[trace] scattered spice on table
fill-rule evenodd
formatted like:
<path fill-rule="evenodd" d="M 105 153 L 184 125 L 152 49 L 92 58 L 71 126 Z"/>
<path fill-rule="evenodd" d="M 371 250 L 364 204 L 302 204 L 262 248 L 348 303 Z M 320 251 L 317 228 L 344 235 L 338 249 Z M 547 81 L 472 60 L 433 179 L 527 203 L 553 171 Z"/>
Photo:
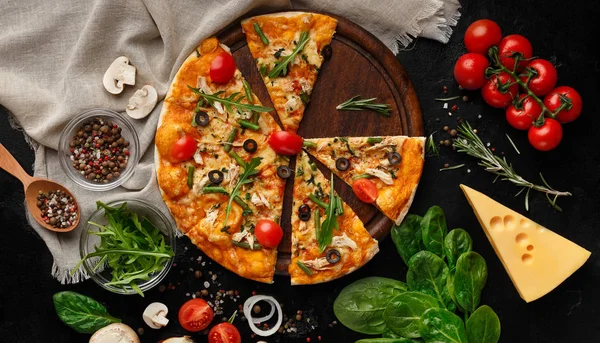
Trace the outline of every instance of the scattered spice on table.
<path fill-rule="evenodd" d="M 44 222 L 56 228 L 65 228 L 69 227 L 75 223 L 77 219 L 77 206 L 73 198 L 65 192 L 61 190 L 55 190 L 47 193 L 40 191 L 37 196 L 37 206 L 41 211 Z"/>

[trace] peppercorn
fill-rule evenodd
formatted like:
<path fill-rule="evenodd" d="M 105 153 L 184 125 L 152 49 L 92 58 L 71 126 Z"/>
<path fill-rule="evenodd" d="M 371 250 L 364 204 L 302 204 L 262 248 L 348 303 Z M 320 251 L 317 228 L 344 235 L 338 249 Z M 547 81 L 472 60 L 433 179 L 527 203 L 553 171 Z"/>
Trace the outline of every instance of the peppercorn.
<path fill-rule="evenodd" d="M 456 129 L 452 129 L 450 132 L 450 135 L 453 137 L 457 136 L 457 131 Z"/>
<path fill-rule="evenodd" d="M 444 129 L 442 130 L 447 132 L 449 129 L 449 127 L 448 126 L 444 126 L 443 128 Z"/>
<path fill-rule="evenodd" d="M 201 295 L 205 297 L 206 295 L 207 297 L 209 293 L 207 289 L 203 289 L 201 292 Z"/>
<path fill-rule="evenodd" d="M 200 279 L 202 276 L 202 272 L 200 270 L 196 270 L 194 273 L 194 277 L 197 279 Z"/>
<path fill-rule="evenodd" d="M 255 305 L 253 308 L 253 312 L 256 314 L 260 313 L 261 311 L 261 307 L 259 305 Z"/>
<path fill-rule="evenodd" d="M 449 146 L 451 145 L 451 141 L 449 139 L 445 139 L 447 140 L 444 140 L 443 144 L 445 145 L 443 146 Z"/>

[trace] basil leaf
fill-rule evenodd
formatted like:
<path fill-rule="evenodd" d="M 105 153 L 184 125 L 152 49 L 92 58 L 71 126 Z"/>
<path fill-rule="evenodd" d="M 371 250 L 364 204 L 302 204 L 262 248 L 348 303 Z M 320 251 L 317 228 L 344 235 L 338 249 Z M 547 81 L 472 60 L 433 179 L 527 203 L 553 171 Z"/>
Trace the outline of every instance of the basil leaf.
<path fill-rule="evenodd" d="M 421 337 L 419 330 L 419 324 L 420 318 L 428 309 L 440 307 L 437 300 L 431 296 L 420 292 L 405 292 L 392 299 L 383 315 L 386 325 L 390 329 L 395 333 L 403 337 L 412 338 L 416 338 Z"/>
<path fill-rule="evenodd" d="M 487 280 L 487 266 L 485 260 L 477 253 L 472 251 L 463 254 L 459 257 L 457 262 L 454 280 L 454 296 L 460 308 L 465 312 L 467 311 L 471 313 L 475 311 L 479 304 L 482 290 Z"/>
<path fill-rule="evenodd" d="M 355 331 L 366 334 L 379 334 L 383 333 L 386 327 L 383 317 L 383 313 L 391 300 L 398 295 L 406 291 L 407 287 L 403 282 L 387 278 L 379 277 L 369 277 L 357 281 L 345 287 L 340 293 L 336 299 L 333 306 L 334 312 L 340 323 Z"/>
<path fill-rule="evenodd" d="M 494 311 L 488 305 L 483 305 L 473 312 L 473 313 L 467 321 L 466 326 L 466 334 L 469 342 L 488 343 L 497 343 L 499 340 L 501 332 L 500 320 Z"/>
<path fill-rule="evenodd" d="M 469 234 L 463 229 L 458 228 L 451 231 L 447 235 L 444 240 L 444 254 L 447 258 L 449 268 L 453 270 L 456 264 L 457 259 L 459 258 L 461 254 L 472 250 L 472 240 Z"/>
<path fill-rule="evenodd" d="M 420 224 L 422 220 L 422 217 L 412 214 L 408 214 L 400 225 L 393 225 L 391 232 L 391 236 L 397 250 L 404 262 L 408 265 L 408 262 L 413 255 L 422 250 L 421 248 L 422 236 Z"/>
<path fill-rule="evenodd" d="M 467 343 L 467 338 L 464 324 L 461 318 L 450 312 L 444 309 L 438 308 L 431 308 L 424 313 L 420 321 L 420 333 L 426 343 Z"/>
<path fill-rule="evenodd" d="M 447 227 L 444 212 L 439 206 L 432 206 L 426 213 L 421 222 L 422 237 L 425 249 L 443 258 L 444 254 L 443 244 L 444 238 L 447 232 Z"/>
<path fill-rule="evenodd" d="M 409 260 L 409 267 L 406 278 L 409 290 L 414 291 L 418 291 L 432 296 L 437 299 L 441 306 L 446 306 L 451 300 L 450 296 L 446 287 L 449 270 L 444 261 L 438 256 L 428 251 L 420 251 Z"/>
<path fill-rule="evenodd" d="M 91 298 L 75 292 L 69 291 L 65 291 L 54 294 L 53 299 L 55 309 L 60 319 L 67 325 L 80 333 L 92 334 L 99 329 L 104 327 L 112 323 L 121 323 L 120 319 L 110 316 L 105 307 L 98 302 Z"/>

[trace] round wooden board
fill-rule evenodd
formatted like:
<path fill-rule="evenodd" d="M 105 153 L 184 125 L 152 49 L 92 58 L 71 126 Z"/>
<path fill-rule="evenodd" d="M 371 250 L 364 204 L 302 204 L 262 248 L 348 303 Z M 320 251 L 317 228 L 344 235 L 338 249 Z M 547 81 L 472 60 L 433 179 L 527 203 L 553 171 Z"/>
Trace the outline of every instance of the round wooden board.
<path fill-rule="evenodd" d="M 421 110 L 414 88 L 405 70 L 390 50 L 377 38 L 351 21 L 331 14 L 326 14 L 338 19 L 337 29 L 331 44 L 333 52 L 331 60 L 324 63 L 320 72 L 298 132 L 304 138 L 351 136 L 397 135 L 424 136 Z M 269 96 L 248 48 L 245 36 L 238 21 L 217 35 L 221 42 L 230 47 L 238 67 L 263 105 L 273 107 Z M 380 240 L 388 234 L 393 223 L 373 206 L 362 202 L 355 197 L 351 188 L 336 176 L 334 187 L 343 200 L 347 202 L 360 218 L 371 235 L 376 239 Z M 281 223 L 285 232 L 284 239 L 279 249 L 276 273 L 282 275 L 288 275 L 287 268 L 290 262 L 291 248 L 291 226 L 290 221 L 293 186 L 291 178 L 286 186 Z M 392 108 L 392 117 L 385 117 L 375 112 L 361 111 L 338 111 L 334 107 L 356 95 L 360 95 L 365 98 L 375 97 L 381 102 L 390 104 Z M 323 173 L 329 179 L 330 173 L 328 169 L 315 160 Z M 292 167 L 296 162 L 292 158 Z M 277 115 L 272 113 L 278 122 Z"/>

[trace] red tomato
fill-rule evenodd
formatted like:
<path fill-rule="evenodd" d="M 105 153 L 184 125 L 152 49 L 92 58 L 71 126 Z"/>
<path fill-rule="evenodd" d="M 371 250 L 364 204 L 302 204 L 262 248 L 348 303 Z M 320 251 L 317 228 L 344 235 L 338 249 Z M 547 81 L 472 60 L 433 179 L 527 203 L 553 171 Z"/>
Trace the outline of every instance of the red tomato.
<path fill-rule="evenodd" d="M 227 322 L 223 322 L 216 325 L 209 331 L 208 335 L 208 339 L 209 343 L 241 343 L 241 336 L 238 330 L 235 326 Z"/>
<path fill-rule="evenodd" d="M 489 62 L 485 56 L 477 53 L 466 53 L 459 58 L 456 63 L 454 69 L 454 76 L 459 85 L 468 90 L 474 90 L 482 87 L 486 81 L 485 76 L 485 69 L 489 66 Z"/>
<path fill-rule="evenodd" d="M 226 83 L 231 80 L 235 73 L 236 69 L 236 65 L 232 55 L 226 52 L 222 52 L 214 58 L 211 64 L 210 69 L 210 76 L 213 82 L 220 83 Z"/>
<path fill-rule="evenodd" d="M 516 107 L 513 103 L 506 110 L 506 119 L 511 126 L 519 130 L 528 130 L 533 125 L 533 121 L 537 119 L 542 112 L 542 108 L 539 103 L 530 97 L 524 94 L 520 94 Z"/>
<path fill-rule="evenodd" d="M 303 141 L 302 137 L 296 134 L 286 131 L 279 131 L 272 134 L 269 139 L 269 145 L 277 154 L 289 156 L 296 155 L 302 149 Z"/>
<path fill-rule="evenodd" d="M 466 47 L 469 52 L 482 54 L 487 56 L 488 50 L 491 46 L 498 45 L 502 37 L 501 29 L 497 23 L 488 19 L 481 19 L 472 23 L 467 29 L 464 38 L 464 42 Z"/>
<path fill-rule="evenodd" d="M 566 86 L 559 86 L 553 90 L 545 97 L 543 102 L 548 109 L 554 113 L 558 110 L 558 114 L 556 118 L 560 123 L 567 123 L 573 121 L 578 118 L 582 110 L 582 100 L 580 94 L 573 88 Z"/>
<path fill-rule="evenodd" d="M 529 81 L 528 85 L 530 90 L 537 96 L 542 96 L 547 94 L 555 87 L 558 77 L 556 69 L 552 63 L 543 59 L 533 59 L 527 66 L 524 71 L 520 76 L 520 79 L 525 83 Z"/>
<path fill-rule="evenodd" d="M 374 203 L 378 196 L 378 192 L 377 187 L 374 182 L 368 179 L 361 178 L 363 179 L 358 179 L 353 182 L 352 187 L 355 195 L 362 201 L 366 203 Z"/>
<path fill-rule="evenodd" d="M 499 45 L 499 51 L 498 51 L 501 64 L 510 70 L 514 70 L 515 66 L 515 60 L 514 58 L 516 54 L 521 54 L 521 59 L 518 66 L 517 71 L 521 71 L 528 65 L 529 61 L 528 59 L 531 58 L 533 53 L 531 43 L 524 37 L 517 34 L 504 36 Z"/>
<path fill-rule="evenodd" d="M 214 315 L 212 308 L 207 303 L 204 299 L 196 298 L 188 301 L 181 306 L 178 315 L 179 322 L 184 329 L 191 332 L 196 332 L 201 331 L 208 327 L 213 319 Z"/>
<path fill-rule="evenodd" d="M 280 225 L 273 221 L 265 219 L 260 219 L 257 223 L 254 229 L 254 233 L 259 243 L 263 246 L 267 248 L 276 248 L 282 240 L 283 235 L 283 231 Z"/>
<path fill-rule="evenodd" d="M 192 136 L 185 135 L 179 139 L 171 148 L 171 157 L 173 161 L 179 162 L 187 160 L 191 158 L 194 154 L 196 152 L 197 146 L 196 140 Z"/>
<path fill-rule="evenodd" d="M 544 122 L 541 126 L 537 127 L 533 126 L 529 129 L 528 136 L 529 141 L 532 146 L 537 149 L 541 151 L 548 151 L 553 149 L 557 147 L 562 140 L 563 132 L 562 128 L 559 122 L 555 120 L 550 118 L 546 118 Z"/>
<path fill-rule="evenodd" d="M 514 83 L 516 81 L 508 73 L 502 72 L 493 75 L 484 85 L 481 90 L 483 99 L 492 107 L 500 108 L 504 108 L 510 104 L 517 96 L 519 88 L 518 84 Z"/>

